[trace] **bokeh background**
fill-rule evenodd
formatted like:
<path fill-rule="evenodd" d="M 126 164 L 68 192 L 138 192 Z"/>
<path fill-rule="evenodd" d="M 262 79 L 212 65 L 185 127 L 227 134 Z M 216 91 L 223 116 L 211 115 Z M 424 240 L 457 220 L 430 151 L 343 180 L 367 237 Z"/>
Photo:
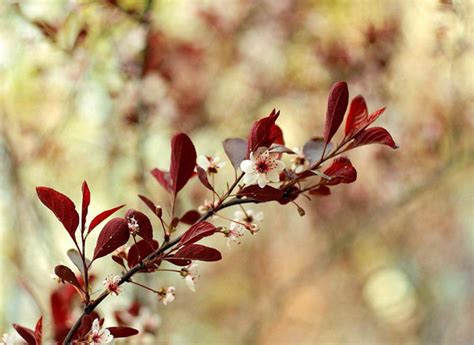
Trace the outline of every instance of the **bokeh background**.
<path fill-rule="evenodd" d="M 57 262 L 70 263 L 65 253 L 72 243 L 52 214 L 37 201 L 34 186 L 45 185 L 63 191 L 79 204 L 81 182 L 87 180 L 92 192 L 92 214 L 123 203 L 148 213 L 135 195 L 145 193 L 166 208 L 169 198 L 148 173 L 152 167 L 166 168 L 169 163 L 169 141 L 174 132 L 185 131 L 191 136 L 200 154 L 225 156 L 220 144 L 226 137 L 246 137 L 252 121 L 276 108 L 281 110 L 280 123 L 289 147 L 302 146 L 308 138 L 322 134 L 328 91 L 333 81 L 347 80 L 351 95 L 364 94 L 370 111 L 387 105 L 387 110 L 378 123 L 389 130 L 400 147 L 396 152 L 383 146 L 361 148 L 349 155 L 359 174 L 355 184 L 338 186 L 329 197 L 298 201 L 307 214 L 301 218 L 293 205 L 270 204 L 252 208 L 266 212 L 261 232 L 228 249 L 222 237 L 208 241 L 223 251 L 223 261 L 201 265 L 197 292 L 191 293 L 180 278 L 164 273 L 141 279 L 158 288 L 172 284 L 177 288 L 177 300 L 165 308 L 153 295 L 127 285 L 122 298 L 109 298 L 100 309 L 110 326 L 115 322 L 109 315 L 137 298 L 149 307 L 148 321 L 156 325 L 156 334 L 134 339 L 129 343 L 175 344 L 470 344 L 474 338 L 473 230 L 473 1 L 448 0 L 300 0 L 193 0 L 83 0 L 2 0 L 0 5 L 1 217 L 1 296 L 0 331 L 12 333 L 12 321 L 32 327 L 41 312 L 45 315 L 46 336 L 50 336 L 49 293 L 57 286 L 48 276 Z M 209 197 L 195 180 L 183 190 L 180 210 L 197 206 Z M 96 266 L 97 288 L 105 275 L 120 271 L 109 258 Z M 222 190 L 233 175 L 229 163 L 217 178 Z"/>

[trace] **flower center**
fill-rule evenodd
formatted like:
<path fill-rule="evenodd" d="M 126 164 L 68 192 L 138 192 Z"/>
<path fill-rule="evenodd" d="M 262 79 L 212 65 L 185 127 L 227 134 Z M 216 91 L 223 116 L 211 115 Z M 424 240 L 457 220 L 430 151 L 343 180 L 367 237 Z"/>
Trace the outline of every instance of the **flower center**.
<path fill-rule="evenodd" d="M 268 172 L 269 170 L 269 166 L 266 161 L 259 161 L 258 163 L 257 161 L 256 168 L 257 172 L 262 173 Z"/>

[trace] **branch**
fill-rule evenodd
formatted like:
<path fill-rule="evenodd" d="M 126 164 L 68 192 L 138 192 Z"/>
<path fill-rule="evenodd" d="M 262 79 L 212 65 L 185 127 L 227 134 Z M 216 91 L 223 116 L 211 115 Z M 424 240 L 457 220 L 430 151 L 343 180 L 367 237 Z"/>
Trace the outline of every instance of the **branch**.
<path fill-rule="evenodd" d="M 183 235 L 182 235 L 167 243 L 149 255 L 128 271 L 123 274 L 118 284 L 119 286 L 129 281 L 131 277 L 140 271 L 145 268 L 145 262 L 153 261 L 156 258 L 161 254 L 175 245 L 180 241 Z M 63 345 L 71 344 L 72 338 L 80 326 L 84 317 L 85 316 L 93 312 L 98 305 L 109 295 L 109 291 L 104 291 L 99 297 L 90 304 L 86 306 L 82 314 L 74 324 L 67 335 L 63 342 Z M 259 201 L 252 199 L 243 199 L 235 198 L 221 204 L 215 208 L 209 211 L 200 218 L 196 223 L 203 221 L 209 218 L 217 211 L 236 205 L 250 203 L 259 203 Z"/>

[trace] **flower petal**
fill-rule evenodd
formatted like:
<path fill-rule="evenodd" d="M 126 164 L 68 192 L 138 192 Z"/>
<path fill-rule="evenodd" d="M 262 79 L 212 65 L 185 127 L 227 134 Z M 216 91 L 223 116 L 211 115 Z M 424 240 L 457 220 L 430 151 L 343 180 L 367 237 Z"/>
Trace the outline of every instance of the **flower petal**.
<path fill-rule="evenodd" d="M 248 173 L 254 170 L 254 163 L 250 160 L 245 160 L 241 162 L 240 166 L 241 170 L 245 173 Z"/>

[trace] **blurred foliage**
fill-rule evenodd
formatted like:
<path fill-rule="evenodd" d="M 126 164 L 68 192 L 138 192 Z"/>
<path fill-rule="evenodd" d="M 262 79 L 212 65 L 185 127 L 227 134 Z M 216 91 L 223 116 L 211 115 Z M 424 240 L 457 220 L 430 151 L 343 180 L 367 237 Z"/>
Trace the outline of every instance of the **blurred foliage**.
<path fill-rule="evenodd" d="M 176 130 L 189 132 L 200 154 L 225 156 L 219 144 L 227 137 L 246 136 L 252 121 L 276 108 L 281 110 L 280 123 L 289 147 L 301 146 L 308 138 L 322 134 L 328 89 L 335 80 L 347 79 L 352 97 L 363 93 L 371 110 L 387 105 L 381 124 L 388 128 L 401 148 L 394 152 L 384 147 L 365 147 L 350 155 L 360 174 L 357 183 L 337 188 L 331 197 L 299 201 L 307 216 L 299 217 L 296 208 L 270 204 L 260 208 L 267 214 L 262 231 L 225 251 L 225 240 L 216 238 L 213 243 L 224 250 L 224 261 L 203 266 L 197 293 L 190 293 L 179 278 L 156 274 L 150 284 L 177 286 L 177 301 L 164 308 L 154 297 L 128 285 L 123 298 L 110 298 L 100 308 L 106 315 L 137 297 L 148 304 L 160 325 L 156 338 L 148 337 L 149 343 L 180 344 L 196 343 L 243 344 L 468 344 L 474 337 L 473 251 L 474 247 L 472 176 L 473 168 L 473 2 L 458 0 L 357 0 L 234 0 L 210 1 L 172 0 L 82 0 L 3 0 L 0 6 L 1 202 L 1 329 L 10 333 L 12 321 L 31 326 L 42 312 L 48 329 L 49 294 L 55 283 L 47 277 L 56 263 L 67 261 L 68 236 L 36 199 L 34 186 L 49 185 L 79 201 L 81 180 L 87 180 L 92 191 L 92 213 L 123 203 L 144 210 L 135 194 L 146 193 L 167 206 L 167 196 L 148 173 L 153 166 L 166 167 L 169 159 L 169 139 Z M 200 205 L 207 196 L 195 183 L 187 187 L 179 210 Z M 100 282 L 106 274 L 119 270 L 108 261 L 96 270 Z M 217 180 L 223 186 L 232 173 L 229 167 Z M 151 4 L 151 17 L 142 15 Z"/>

